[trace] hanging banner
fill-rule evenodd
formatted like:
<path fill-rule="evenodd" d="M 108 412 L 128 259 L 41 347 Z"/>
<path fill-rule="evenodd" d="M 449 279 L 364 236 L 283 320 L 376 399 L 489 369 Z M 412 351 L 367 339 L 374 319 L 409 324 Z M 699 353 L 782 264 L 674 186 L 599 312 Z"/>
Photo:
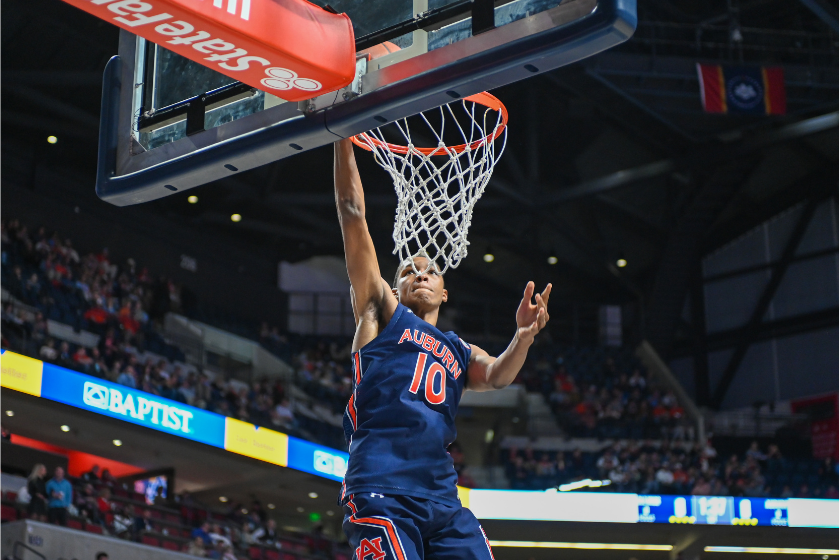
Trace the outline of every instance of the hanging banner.
<path fill-rule="evenodd" d="M 711 113 L 726 113 L 784 115 L 786 111 L 786 96 L 783 69 L 778 67 L 744 67 L 698 64 L 697 69 L 700 82 L 701 98 L 705 111 Z"/>

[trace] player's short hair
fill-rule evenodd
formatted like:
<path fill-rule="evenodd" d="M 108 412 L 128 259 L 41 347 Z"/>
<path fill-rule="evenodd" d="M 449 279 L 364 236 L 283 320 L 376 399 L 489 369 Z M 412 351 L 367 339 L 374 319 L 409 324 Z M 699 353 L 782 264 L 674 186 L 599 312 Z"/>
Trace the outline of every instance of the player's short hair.
<path fill-rule="evenodd" d="M 426 251 L 422 249 L 410 257 L 403 260 L 399 265 L 396 270 L 392 286 L 392 288 L 397 288 L 398 282 L 402 271 L 405 267 L 413 264 L 413 260 L 418 257 L 426 258 L 428 260 L 433 263 L 434 266 L 439 272 L 440 268 L 438 265 L 426 252 Z"/>

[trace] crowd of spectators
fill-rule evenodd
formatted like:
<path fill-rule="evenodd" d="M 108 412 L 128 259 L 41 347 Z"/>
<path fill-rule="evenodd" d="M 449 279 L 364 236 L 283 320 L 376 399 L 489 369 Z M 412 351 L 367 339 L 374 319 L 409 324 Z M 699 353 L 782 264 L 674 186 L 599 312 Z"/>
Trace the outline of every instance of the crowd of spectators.
<path fill-rule="evenodd" d="M 84 330 L 96 334 L 114 344 L 122 343 L 143 350 L 148 349 L 173 359 L 183 358 L 177 349 L 166 344 L 153 328 L 155 320 L 160 321 L 167 311 L 180 309 L 181 287 L 163 277 L 153 278 L 148 269 L 139 267 L 131 257 L 121 266 L 112 261 L 107 248 L 81 256 L 70 241 L 41 227 L 33 233 L 17 220 L 3 220 L 0 229 L 2 240 L 2 286 L 19 301 L 36 310 L 23 342 L 35 352 L 48 342 L 46 320 L 50 319 L 72 327 L 77 332 Z M 22 314 L 6 307 L 3 319 L 22 326 Z M 55 352 L 61 352 L 60 344 L 53 341 L 50 345 Z"/>
<path fill-rule="evenodd" d="M 2 221 L 3 285 L 16 299 L 35 311 L 27 311 L 8 302 L 2 307 L 3 346 L 48 362 L 193 406 L 337 447 L 343 447 L 343 435 L 340 427 L 323 422 L 314 414 L 296 415 L 283 383 L 263 378 L 248 384 L 175 363 L 184 359 L 184 354 L 177 348 L 166 343 L 156 330 L 166 312 L 180 310 L 180 287 L 164 278 L 154 279 L 146 268 L 141 268 L 130 258 L 123 267 L 111 262 L 107 249 L 81 257 L 69 241 L 40 227 L 33 236 L 18 220 Z M 324 363 L 319 353 L 302 350 L 294 359 L 300 382 L 313 397 L 322 398 L 337 412 L 338 404 L 328 396 L 335 385 L 328 384 L 328 379 L 339 379 L 342 358 L 349 365 L 349 345 L 341 353 L 332 346 L 333 359 Z M 48 331 L 47 318 L 98 335 L 98 344 L 92 348 L 51 337 Z M 264 338 L 266 342 L 281 341 L 276 330 Z M 274 344 L 287 350 L 288 345 Z"/>
<path fill-rule="evenodd" d="M 538 392 L 542 394 L 566 434 L 575 437 L 591 437 L 603 439 L 655 439 L 690 440 L 694 438 L 694 428 L 685 417 L 684 409 L 673 391 L 659 385 L 626 348 L 610 349 L 603 347 L 571 347 L 558 349 L 538 349 L 528 361 L 517 379 L 531 392 Z"/>
<path fill-rule="evenodd" d="M 250 556 L 248 547 L 257 546 L 280 549 L 288 545 L 290 539 L 300 541 L 301 535 L 281 531 L 258 499 L 247 506 L 233 502 L 223 511 L 218 511 L 208 519 L 209 508 L 193 499 L 189 493 L 185 492 L 169 500 L 160 487 L 153 501 L 145 500 L 111 475 L 108 469 L 101 470 L 97 464 L 77 479 L 66 478 L 63 467 L 55 467 L 52 477 L 48 477 L 46 466 L 37 463 L 33 468 L 26 485 L 18 491 L 15 500 L 24 508 L 27 518 L 65 526 L 96 525 L 101 533 L 122 539 L 147 543 L 149 535 L 162 535 L 177 539 L 179 550 L 193 556 L 223 560 L 236 560 Z M 309 534 L 303 535 L 307 554 L 319 558 L 347 557 L 348 555 L 334 555 L 336 544 L 323 535 L 323 526 L 317 523 Z M 165 520 L 162 513 L 170 513 Z"/>
<path fill-rule="evenodd" d="M 726 459 L 720 457 L 711 440 L 704 444 L 663 440 L 659 443 L 630 440 L 615 443 L 596 453 L 587 453 L 577 449 L 569 452 L 511 448 L 503 452 L 507 475 L 514 489 L 545 489 L 586 479 L 609 481 L 607 491 L 661 494 L 765 497 L 797 497 L 838 498 L 838 466 L 835 460 L 791 459 L 783 457 L 777 445 L 772 444 L 763 452 L 754 441 L 742 455 L 732 454 Z"/>

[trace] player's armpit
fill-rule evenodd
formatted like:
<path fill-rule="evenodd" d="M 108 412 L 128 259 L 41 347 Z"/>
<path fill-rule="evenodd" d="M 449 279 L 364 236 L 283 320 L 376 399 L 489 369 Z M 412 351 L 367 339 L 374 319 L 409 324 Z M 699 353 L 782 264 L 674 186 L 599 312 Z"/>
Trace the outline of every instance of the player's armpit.
<path fill-rule="evenodd" d="M 497 388 L 493 386 L 489 377 L 490 367 L 498 358 L 491 356 L 484 350 L 472 343 L 471 345 L 472 350 L 469 363 L 467 370 L 467 376 L 466 389 L 479 392 L 493 390 Z"/>

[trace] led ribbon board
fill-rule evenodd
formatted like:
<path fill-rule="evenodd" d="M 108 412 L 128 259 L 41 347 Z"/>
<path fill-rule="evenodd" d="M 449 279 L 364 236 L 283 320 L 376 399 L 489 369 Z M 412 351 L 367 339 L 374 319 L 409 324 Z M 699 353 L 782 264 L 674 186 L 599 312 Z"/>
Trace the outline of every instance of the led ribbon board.
<path fill-rule="evenodd" d="M 299 101 L 342 88 L 353 80 L 356 72 L 354 32 L 348 15 L 331 13 L 303 0 L 63 0 L 68 3 L 106 21 L 220 73 L 288 101 Z"/>
<path fill-rule="evenodd" d="M 349 458 L 347 453 L 299 439 L 279 432 L 162 398 L 4 350 L 0 359 L 0 386 L 202 443 L 263 461 L 338 481 L 343 479 Z M 481 519 L 632 523 L 704 524 L 712 525 L 838 528 L 839 524 L 838 500 L 754 498 L 706 496 L 663 496 L 626 493 L 587 493 L 468 489 L 459 487 L 458 492 L 463 505 Z"/>
<path fill-rule="evenodd" d="M 318 445 L 275 431 L 153 395 L 14 353 L 5 350 L 2 355 L 2 375 L 0 385 L 4 387 L 114 418 L 267 462 L 288 467 L 338 481 L 342 480 L 347 467 L 348 454 L 338 450 Z"/>

